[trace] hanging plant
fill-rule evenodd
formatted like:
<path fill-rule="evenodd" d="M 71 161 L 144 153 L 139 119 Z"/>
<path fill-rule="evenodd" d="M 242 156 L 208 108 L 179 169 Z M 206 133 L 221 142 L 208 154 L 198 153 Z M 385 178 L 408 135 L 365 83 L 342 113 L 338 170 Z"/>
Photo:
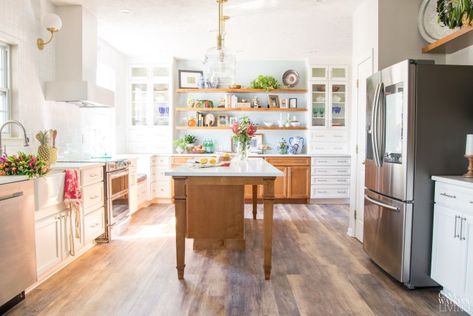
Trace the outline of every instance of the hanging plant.
<path fill-rule="evenodd" d="M 471 25 L 473 18 L 473 0 L 437 0 L 437 10 L 439 22 L 445 26 L 451 29 L 464 26 Z"/>

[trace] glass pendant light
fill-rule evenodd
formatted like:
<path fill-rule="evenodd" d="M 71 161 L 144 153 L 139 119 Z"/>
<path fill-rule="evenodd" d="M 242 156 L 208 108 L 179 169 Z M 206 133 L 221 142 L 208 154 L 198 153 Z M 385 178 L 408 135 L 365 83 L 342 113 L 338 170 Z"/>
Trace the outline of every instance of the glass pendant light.
<path fill-rule="evenodd" d="M 217 0 L 218 6 L 218 29 L 217 46 L 209 49 L 206 53 L 204 60 L 205 72 L 207 80 L 210 81 L 211 87 L 227 88 L 234 83 L 235 79 L 236 63 L 236 58 L 234 54 L 224 47 L 225 25 L 225 21 L 229 19 L 229 17 L 223 15 L 223 4 L 228 0 Z"/>

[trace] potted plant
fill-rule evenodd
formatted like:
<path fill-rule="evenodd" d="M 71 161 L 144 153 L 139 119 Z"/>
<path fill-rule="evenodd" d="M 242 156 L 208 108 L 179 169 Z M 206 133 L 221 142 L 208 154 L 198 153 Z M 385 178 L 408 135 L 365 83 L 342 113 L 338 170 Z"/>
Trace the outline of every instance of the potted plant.
<path fill-rule="evenodd" d="M 289 147 L 287 142 L 283 137 L 280 142 L 278 144 L 278 150 L 279 154 L 288 154 L 288 147 Z"/>
<path fill-rule="evenodd" d="M 186 143 L 184 137 L 180 137 L 182 138 L 179 138 L 174 141 L 174 145 L 175 147 L 176 153 L 180 154 L 184 153 L 186 147 Z"/>
<path fill-rule="evenodd" d="M 273 77 L 271 76 L 266 76 L 260 75 L 254 80 L 250 83 L 250 87 L 254 89 L 263 89 L 267 90 L 278 89 L 280 86 L 279 82 Z"/>
<path fill-rule="evenodd" d="M 185 148 L 187 152 L 191 152 L 193 147 L 194 147 L 197 141 L 197 138 L 193 135 L 188 134 L 183 137 L 185 144 Z"/>
<path fill-rule="evenodd" d="M 247 160 L 249 151 L 251 137 L 252 138 L 257 131 L 257 127 L 250 120 L 247 116 L 243 116 L 239 122 L 235 122 L 232 126 L 232 130 L 234 134 L 233 139 L 237 144 L 237 151 L 239 160 L 243 161 Z"/>
<path fill-rule="evenodd" d="M 437 0 L 437 10 L 439 22 L 451 29 L 459 27 L 471 25 L 473 18 L 473 0 Z"/>

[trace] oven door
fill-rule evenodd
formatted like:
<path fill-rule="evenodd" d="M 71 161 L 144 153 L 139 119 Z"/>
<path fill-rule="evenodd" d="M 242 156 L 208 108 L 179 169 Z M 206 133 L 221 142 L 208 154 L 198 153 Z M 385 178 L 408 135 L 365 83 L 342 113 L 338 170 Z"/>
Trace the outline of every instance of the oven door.
<path fill-rule="evenodd" d="M 129 173 L 127 169 L 109 173 L 107 183 L 107 194 L 108 200 L 107 202 L 109 210 L 110 225 L 114 226 L 113 225 L 119 222 L 128 217 L 130 213 L 129 202 L 129 193 L 128 189 L 129 185 Z"/>

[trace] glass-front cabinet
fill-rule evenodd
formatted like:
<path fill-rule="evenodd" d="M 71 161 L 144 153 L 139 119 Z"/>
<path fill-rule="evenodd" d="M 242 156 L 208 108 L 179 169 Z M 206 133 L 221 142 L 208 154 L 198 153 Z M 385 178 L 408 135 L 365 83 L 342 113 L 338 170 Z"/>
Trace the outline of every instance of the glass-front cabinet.
<path fill-rule="evenodd" d="M 311 96 L 311 126 L 322 128 L 341 128 L 346 127 L 347 121 L 348 79 L 348 68 L 345 66 L 314 66 L 310 68 L 311 76 L 310 90 Z"/>
<path fill-rule="evenodd" d="M 345 115 L 346 97 L 346 84 L 335 84 L 331 83 L 330 86 L 330 94 L 331 92 L 330 99 L 329 109 L 331 116 L 331 121 L 330 126 L 335 127 L 345 127 L 346 113 Z"/>
<path fill-rule="evenodd" d="M 312 92 L 311 90 L 312 96 L 312 126 L 317 127 L 324 127 L 326 124 L 326 113 L 328 97 L 328 85 L 325 83 L 313 83 L 311 86 Z"/>
<path fill-rule="evenodd" d="M 142 66 L 132 66 L 130 69 L 130 89 L 131 101 L 130 105 L 131 119 L 131 127 L 148 126 L 169 126 L 170 122 L 170 74 L 169 67 L 163 66 L 148 67 Z"/>

